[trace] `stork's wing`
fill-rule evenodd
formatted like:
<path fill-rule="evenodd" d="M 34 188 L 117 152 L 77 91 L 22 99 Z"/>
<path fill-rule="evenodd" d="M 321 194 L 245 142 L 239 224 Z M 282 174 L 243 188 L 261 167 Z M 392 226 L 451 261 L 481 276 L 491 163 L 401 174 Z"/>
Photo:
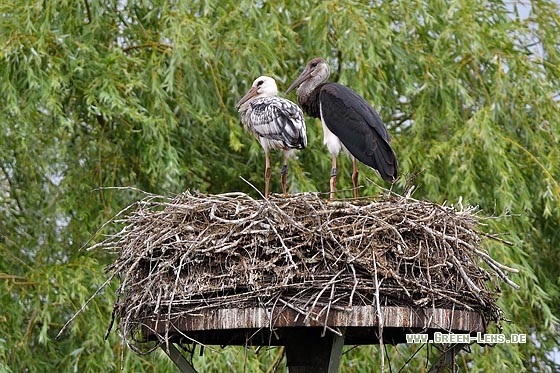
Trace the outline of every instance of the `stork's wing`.
<path fill-rule="evenodd" d="M 362 97 L 348 87 L 334 83 L 329 83 L 322 87 L 320 94 L 321 119 L 330 130 L 337 136 L 352 155 L 365 164 L 379 171 L 384 180 L 391 181 L 396 180 L 398 169 L 398 161 L 389 143 L 390 139 L 388 132 L 379 115 Z"/>
<path fill-rule="evenodd" d="M 253 130 L 257 136 L 272 140 L 281 141 L 286 148 L 297 149 L 304 149 L 307 145 L 306 128 L 303 113 L 299 107 L 291 101 L 278 97 L 263 97 L 251 101 L 251 112 L 250 116 Z"/>

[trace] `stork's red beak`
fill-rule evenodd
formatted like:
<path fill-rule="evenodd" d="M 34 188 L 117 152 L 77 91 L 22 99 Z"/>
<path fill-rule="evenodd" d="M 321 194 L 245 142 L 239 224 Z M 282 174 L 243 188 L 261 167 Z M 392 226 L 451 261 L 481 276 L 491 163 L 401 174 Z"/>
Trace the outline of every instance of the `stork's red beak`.
<path fill-rule="evenodd" d="M 250 99 L 258 94 L 258 88 L 256 87 L 252 87 L 239 101 L 235 106 L 236 109 L 239 109 L 239 107 Z"/>
<path fill-rule="evenodd" d="M 306 68 L 301 74 L 289 87 L 286 91 L 285 93 L 286 95 L 296 88 L 298 87 L 305 81 L 311 77 L 311 70 Z"/>

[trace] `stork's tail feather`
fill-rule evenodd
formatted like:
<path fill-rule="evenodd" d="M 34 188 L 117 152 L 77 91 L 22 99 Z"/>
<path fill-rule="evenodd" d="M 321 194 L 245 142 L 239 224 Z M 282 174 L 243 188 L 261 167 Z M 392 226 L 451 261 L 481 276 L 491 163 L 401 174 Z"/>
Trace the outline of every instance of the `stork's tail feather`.
<path fill-rule="evenodd" d="M 382 178 L 386 181 L 391 183 L 395 182 L 398 176 L 398 161 L 394 152 L 388 143 L 381 149 L 377 149 L 372 155 L 372 164 L 368 164 L 377 170 Z"/>

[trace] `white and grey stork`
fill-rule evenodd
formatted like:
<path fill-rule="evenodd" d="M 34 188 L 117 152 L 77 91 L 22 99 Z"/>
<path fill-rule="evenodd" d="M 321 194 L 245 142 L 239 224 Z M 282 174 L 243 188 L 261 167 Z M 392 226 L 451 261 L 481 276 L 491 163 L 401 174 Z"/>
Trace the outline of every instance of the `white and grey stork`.
<path fill-rule="evenodd" d="M 254 135 L 264 149 L 266 159 L 265 178 L 265 197 L 268 197 L 271 172 L 269 154 L 269 149 L 283 149 L 283 165 L 281 171 L 282 190 L 285 196 L 286 192 L 287 161 L 294 149 L 304 149 L 307 145 L 306 127 L 303 113 L 299 106 L 289 100 L 277 97 L 277 85 L 273 78 L 266 76 L 260 76 L 253 83 L 251 88 L 235 106 L 241 114 L 241 121 L 246 129 Z"/>
<path fill-rule="evenodd" d="M 358 168 L 356 159 L 377 170 L 383 179 L 391 183 L 396 180 L 398 171 L 398 162 L 395 154 L 390 145 L 390 136 L 378 113 L 372 108 L 370 104 L 354 91 L 346 86 L 335 83 L 325 83 L 330 74 L 329 66 L 323 58 L 314 58 L 309 61 L 301 74 L 290 86 L 286 92 L 287 94 L 297 87 L 297 94 L 298 102 L 306 113 L 312 117 L 321 119 L 324 135 L 324 142 L 332 156 L 332 162 L 330 186 L 330 198 L 333 199 L 336 187 L 337 167 L 337 156 L 341 149 L 351 156 L 353 167 L 352 177 L 354 189 L 354 197 L 358 197 Z"/>

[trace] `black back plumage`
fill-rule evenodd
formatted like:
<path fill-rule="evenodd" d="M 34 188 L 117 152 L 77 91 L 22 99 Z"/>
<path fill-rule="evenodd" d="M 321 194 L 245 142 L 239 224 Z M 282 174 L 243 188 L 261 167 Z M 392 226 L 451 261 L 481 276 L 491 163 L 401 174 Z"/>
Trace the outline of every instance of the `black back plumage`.
<path fill-rule="evenodd" d="M 363 163 L 377 170 L 385 181 L 393 182 L 396 178 L 398 171 L 398 162 L 395 154 L 390 145 L 390 136 L 378 113 L 359 95 L 351 89 L 343 85 L 335 83 L 326 83 L 317 87 L 308 98 L 305 103 L 299 103 L 308 115 L 316 117 L 320 116 L 329 130 L 338 137 L 351 154 Z"/>

